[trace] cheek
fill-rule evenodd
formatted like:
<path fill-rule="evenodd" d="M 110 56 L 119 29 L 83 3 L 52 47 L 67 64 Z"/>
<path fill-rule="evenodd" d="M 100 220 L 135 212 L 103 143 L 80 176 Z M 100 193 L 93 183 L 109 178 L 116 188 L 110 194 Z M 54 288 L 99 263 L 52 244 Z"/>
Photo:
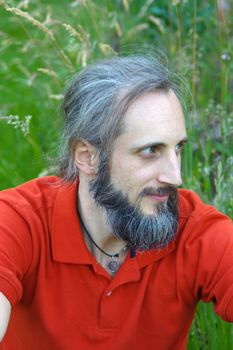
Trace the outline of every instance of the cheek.
<path fill-rule="evenodd" d="M 127 162 L 128 163 L 119 162 L 119 163 L 112 167 L 111 175 L 111 179 L 114 184 L 119 188 L 127 190 L 131 189 L 133 186 L 137 181 L 137 168 L 131 164 Z"/>
<path fill-rule="evenodd" d="M 115 186 L 116 188 L 120 190 L 124 193 L 128 195 L 130 201 L 135 202 L 137 199 L 140 192 L 147 186 L 152 186 L 152 182 L 154 171 L 153 167 L 140 164 L 133 164 L 132 160 L 128 160 L 127 162 L 120 161 L 112 166 L 111 177 L 111 181 Z"/>
<path fill-rule="evenodd" d="M 112 166 L 111 170 L 111 181 L 116 189 L 121 191 L 122 193 L 127 195 L 129 200 L 133 202 L 136 197 L 137 192 L 138 194 L 138 187 L 139 189 L 140 185 L 138 182 L 137 173 L 137 169 L 133 164 L 132 166 L 132 162 L 124 162 L 120 161 L 119 164 L 115 163 L 115 166 Z"/>

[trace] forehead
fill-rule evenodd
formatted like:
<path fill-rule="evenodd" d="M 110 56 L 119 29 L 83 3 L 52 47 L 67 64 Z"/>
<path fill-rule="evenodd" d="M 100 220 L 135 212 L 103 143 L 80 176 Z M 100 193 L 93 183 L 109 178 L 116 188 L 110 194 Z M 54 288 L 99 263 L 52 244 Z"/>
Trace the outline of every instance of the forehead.
<path fill-rule="evenodd" d="M 157 91 L 146 94 L 140 97 L 130 105 L 124 117 L 123 128 L 123 134 L 133 135 L 143 141 L 144 138 L 147 143 L 151 137 L 151 142 L 164 141 L 165 138 L 176 139 L 186 137 L 185 123 L 181 104 L 173 91 L 169 90 L 168 92 L 163 92 Z"/>

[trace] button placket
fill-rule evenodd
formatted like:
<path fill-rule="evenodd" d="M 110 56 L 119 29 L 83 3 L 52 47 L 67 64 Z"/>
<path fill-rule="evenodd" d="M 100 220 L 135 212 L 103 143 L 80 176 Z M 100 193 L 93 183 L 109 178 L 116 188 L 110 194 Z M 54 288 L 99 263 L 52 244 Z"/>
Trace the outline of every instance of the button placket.
<path fill-rule="evenodd" d="M 119 294 L 118 296 L 119 291 L 118 288 L 114 289 L 109 289 L 109 285 L 108 287 L 103 294 L 103 295 L 100 302 L 99 313 L 99 320 L 98 325 L 100 329 L 106 329 L 112 330 L 116 329 L 118 322 L 118 315 L 119 309 L 118 305 L 119 299 Z"/>
<path fill-rule="evenodd" d="M 122 318 L 122 312 L 120 312 L 121 308 L 122 299 L 125 295 L 123 291 L 125 284 L 134 283 L 140 279 L 140 272 L 138 268 L 137 263 L 135 259 L 130 259 L 124 263 L 121 268 L 116 275 L 110 282 L 103 293 L 99 306 L 99 315 L 98 326 L 100 329 L 104 329 L 115 330 L 119 323 Z"/>

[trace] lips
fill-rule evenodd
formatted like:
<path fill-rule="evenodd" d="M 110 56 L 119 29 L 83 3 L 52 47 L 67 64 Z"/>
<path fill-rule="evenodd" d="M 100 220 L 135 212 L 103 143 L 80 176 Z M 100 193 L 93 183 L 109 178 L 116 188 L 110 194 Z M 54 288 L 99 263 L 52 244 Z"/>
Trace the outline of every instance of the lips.
<path fill-rule="evenodd" d="M 140 195 L 141 199 L 143 197 L 151 198 L 150 199 L 156 202 L 163 202 L 168 200 L 170 195 L 172 195 L 176 190 L 174 187 L 170 186 L 165 186 L 167 187 L 162 187 L 158 188 L 148 187 L 144 189 Z"/>
<path fill-rule="evenodd" d="M 171 186 L 165 186 L 167 187 L 162 187 L 156 188 L 150 187 L 144 188 L 142 192 L 141 191 L 141 196 L 149 195 L 153 195 L 159 197 L 167 197 L 171 195 L 175 190 L 176 192 L 176 188 L 175 188 Z"/>
<path fill-rule="evenodd" d="M 167 201 L 169 197 L 169 194 L 165 195 L 157 194 L 148 194 L 147 196 L 151 198 L 151 199 L 156 201 L 159 202 Z"/>
<path fill-rule="evenodd" d="M 169 197 L 171 195 L 171 191 L 158 190 L 156 191 L 148 191 L 144 192 L 144 195 L 146 195 L 158 197 Z"/>
<path fill-rule="evenodd" d="M 164 192 L 151 192 L 146 194 L 149 195 L 160 197 L 167 197 L 172 193 L 170 192 L 166 192 L 168 191 Z"/>

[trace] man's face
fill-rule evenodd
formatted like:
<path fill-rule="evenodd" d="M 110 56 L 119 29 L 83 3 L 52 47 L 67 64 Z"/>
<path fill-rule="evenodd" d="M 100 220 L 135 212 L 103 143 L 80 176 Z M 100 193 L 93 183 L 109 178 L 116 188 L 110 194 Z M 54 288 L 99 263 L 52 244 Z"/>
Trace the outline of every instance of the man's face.
<path fill-rule="evenodd" d="M 113 233 L 119 238 L 124 240 L 131 247 L 143 250 L 152 248 L 165 247 L 174 236 L 177 227 L 178 217 L 177 198 L 176 187 L 181 185 L 180 160 L 182 147 L 186 140 L 186 134 L 183 113 L 179 102 L 173 91 L 166 93 L 149 93 L 139 98 L 129 107 L 124 118 L 123 132 L 115 141 L 111 159 L 107 165 L 102 162 L 96 177 L 90 184 L 90 190 L 98 206 L 104 210 Z"/>
<path fill-rule="evenodd" d="M 186 132 L 184 119 L 181 106 L 174 92 L 171 89 L 167 94 L 162 92 L 149 93 L 137 99 L 128 109 L 125 116 L 123 133 L 116 139 L 112 155 L 110 172 L 111 182 L 115 188 L 128 196 L 130 203 L 134 205 L 140 198 L 140 208 L 142 212 L 149 215 L 155 213 L 158 206 L 165 205 L 168 199 L 169 191 L 170 186 L 175 187 L 180 186 L 182 182 L 181 175 L 181 149 L 186 140 Z"/>

